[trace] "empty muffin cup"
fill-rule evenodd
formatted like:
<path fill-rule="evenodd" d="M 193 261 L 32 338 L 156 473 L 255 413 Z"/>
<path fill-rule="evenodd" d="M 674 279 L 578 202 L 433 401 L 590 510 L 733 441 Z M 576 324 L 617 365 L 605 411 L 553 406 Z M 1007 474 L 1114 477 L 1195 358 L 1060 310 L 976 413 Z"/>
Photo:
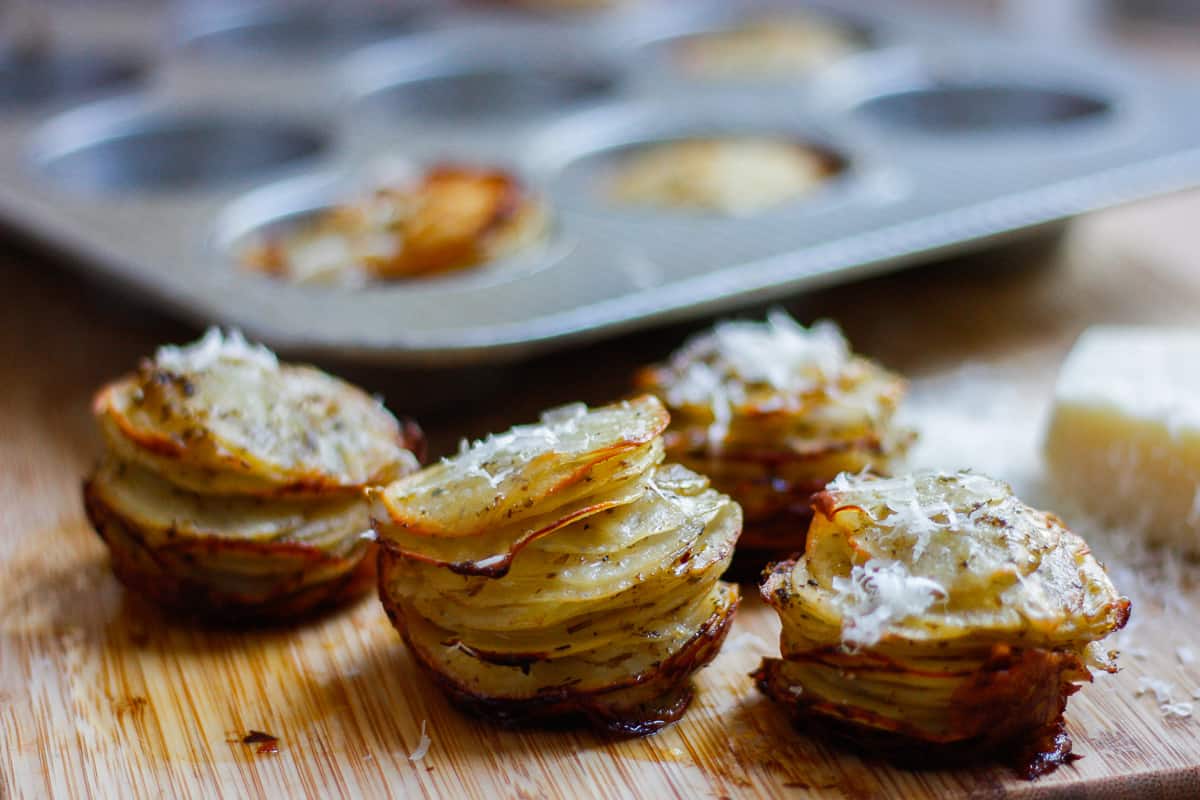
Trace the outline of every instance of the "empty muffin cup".
<path fill-rule="evenodd" d="M 137 84 L 145 77 L 145 66 L 140 60 L 130 57 L 96 53 L 56 53 L 39 51 L 0 53 L 0 109 L 18 109 L 35 107 L 50 103 L 74 100 L 103 92 L 124 89 Z"/>
<path fill-rule="evenodd" d="M 80 191 L 109 192 L 197 189 L 245 179 L 320 154 L 329 143 L 324 132 L 305 124 L 249 115 L 219 114 L 212 115 L 196 112 L 156 112 L 102 126 L 80 126 L 80 140 L 63 142 L 39 160 L 42 173 L 61 186 Z"/>
<path fill-rule="evenodd" d="M 1108 113 L 1112 107 L 1106 100 L 1079 92 L 1016 84 L 968 84 L 946 83 L 877 96 L 863 103 L 858 109 L 860 113 L 890 126 L 930 133 L 1008 132 L 1057 126 L 1098 118 Z"/>

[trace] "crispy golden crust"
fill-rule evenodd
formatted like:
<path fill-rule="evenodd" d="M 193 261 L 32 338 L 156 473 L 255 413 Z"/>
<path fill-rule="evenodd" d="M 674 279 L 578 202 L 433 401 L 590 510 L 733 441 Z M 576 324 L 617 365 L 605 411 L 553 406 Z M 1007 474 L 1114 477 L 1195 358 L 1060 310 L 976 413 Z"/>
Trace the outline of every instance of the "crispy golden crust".
<path fill-rule="evenodd" d="M 109 504 L 90 479 L 83 486 L 85 509 L 95 531 L 109 547 L 114 573 L 129 589 L 174 612 L 225 624 L 290 621 L 353 600 L 365 593 L 375 582 L 374 545 L 364 540 L 346 553 L 334 554 L 308 544 L 283 541 L 258 542 L 229 540 L 217 537 L 185 539 L 151 547 L 140 530 Z M 252 574 L 232 574 L 213 563 L 231 558 L 242 566 L 252 566 Z"/>
<path fill-rule="evenodd" d="M 1024 777 L 1033 779 L 1071 761 L 1071 741 L 1062 724 L 1068 697 L 1080 689 L 1078 681 L 1091 682 L 1091 675 L 1075 653 L 1034 648 L 1017 650 L 998 644 L 989 659 L 965 680 L 953 697 L 952 729 L 936 737 L 913 726 L 849 705 L 826 702 L 794 691 L 795 686 L 784 673 L 784 660 L 766 658 L 752 676 L 760 690 L 787 709 L 800 728 L 831 735 L 845 746 L 910 767 L 939 768 L 982 761 L 1007 761 Z M 906 671 L 892 662 L 866 666 L 857 661 L 849 666 L 851 676 L 865 669 L 890 670 L 899 680 Z M 844 654 L 828 652 L 834 660 L 847 661 Z"/>
<path fill-rule="evenodd" d="M 656 397 L 645 395 L 626 402 L 596 409 L 585 418 L 582 434 L 567 424 L 556 426 L 520 426 L 504 436 L 512 436 L 518 431 L 536 431 L 526 437 L 533 439 L 540 430 L 561 431 L 562 442 L 526 452 L 506 452 L 503 448 L 520 446 L 497 438 L 497 453 L 475 465 L 467 453 L 448 459 L 369 493 L 381 535 L 386 538 L 394 528 L 398 537 L 472 538 L 552 509 L 592 493 L 599 484 L 623 481 L 661 461 L 661 447 L 656 441 L 669 423 L 669 414 Z M 527 447 L 540 448 L 542 443 L 536 441 Z"/>
<path fill-rule="evenodd" d="M 249 381 L 251 390 L 272 391 L 277 403 L 289 402 L 284 392 L 291 386 L 313 388 L 301 396 L 305 403 L 315 399 L 328 405 L 295 423 L 294 435 L 308 441 L 313 437 L 332 436 L 352 424 L 372 433 L 372 443 L 356 453 L 357 463 L 336 469 L 322 464 L 314 458 L 286 456 L 263 449 L 250 437 L 237 438 L 216 426 L 228 422 L 198 394 L 197 382 L 209 380 L 211 373 L 196 376 L 173 374 L 146 360 L 134 374 L 105 385 L 95 396 L 92 408 L 111 451 L 121 459 L 143 465 L 184 488 L 203 493 L 248 494 L 266 496 L 327 496 L 332 493 L 356 495 L 366 486 L 386 482 L 413 470 L 418 462 L 413 453 L 424 451 L 424 436 L 412 420 L 399 421 L 361 390 L 309 367 L 280 367 L 280 375 Z M 212 393 L 227 404 L 221 414 L 245 399 L 218 386 Z M 246 424 L 266 428 L 267 424 L 250 419 Z"/>
<path fill-rule="evenodd" d="M 247 251 L 242 258 L 246 266 L 276 277 L 295 280 L 347 281 L 352 275 L 375 280 L 411 279 L 465 269 L 507 255 L 543 236 L 547 223 L 545 210 L 516 177 L 502 170 L 441 163 L 430 168 L 415 184 L 387 187 L 358 202 L 328 210 L 306 228 L 267 239 Z M 307 244 L 338 242 L 342 258 L 313 276 L 306 275 L 297 259 L 302 259 Z"/>
<path fill-rule="evenodd" d="M 688 678 L 715 657 L 727 635 L 740 601 L 736 588 L 732 589 L 732 601 L 713 613 L 698 632 L 681 649 L 649 671 L 630 676 L 612 685 L 579 692 L 568 686 L 551 687 L 528 697 L 514 698 L 489 695 L 459 681 L 439 668 L 410 636 L 401 607 L 384 589 L 384 577 L 389 570 L 388 561 L 394 557 L 380 550 L 380 592 L 385 610 L 424 672 L 434 680 L 456 705 L 470 713 L 506 726 L 571 726 L 580 722 L 618 736 L 639 736 L 651 734 L 682 717 L 693 696 Z M 508 660 L 506 666 L 514 669 L 527 669 L 531 658 Z"/>

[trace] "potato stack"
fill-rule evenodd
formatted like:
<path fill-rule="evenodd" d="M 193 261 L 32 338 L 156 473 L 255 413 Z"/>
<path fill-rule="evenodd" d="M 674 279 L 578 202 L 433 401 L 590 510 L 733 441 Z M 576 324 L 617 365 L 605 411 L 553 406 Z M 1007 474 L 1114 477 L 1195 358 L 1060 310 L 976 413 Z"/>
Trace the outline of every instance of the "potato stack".
<path fill-rule="evenodd" d="M 411 422 L 402 426 L 373 397 L 310 366 L 281 365 L 270 351 L 214 329 L 189 347 L 161 347 L 153 359 L 144 360 L 135 373 L 105 386 L 96 397 L 93 409 L 107 444 L 107 456 L 83 487 L 86 509 L 94 527 L 110 548 L 114 571 L 127 586 L 168 607 L 222 620 L 286 619 L 360 592 L 370 586 L 373 570 L 364 486 L 387 482 L 417 469 L 422 436 Z"/>
<path fill-rule="evenodd" d="M 889 472 L 904 456 L 914 436 L 893 423 L 893 417 L 907 387 L 903 379 L 864 358 L 852 354 L 838 327 L 830 322 L 819 322 L 810 329 L 799 325 L 783 311 L 774 310 L 764 323 L 741 321 L 721 322 L 711 331 L 689 340 L 667 363 L 642 369 L 635 378 L 636 389 L 654 393 L 666 402 L 673 419 L 665 438 L 668 457 L 711 477 L 714 487 L 738 500 L 744 510 L 747 528 L 739 543 L 739 551 L 761 566 L 766 554 L 795 552 L 803 547 L 811 497 L 841 472 Z"/>
<path fill-rule="evenodd" d="M 360 286 L 370 282 L 430 277 L 479 265 L 514 254 L 545 237 L 549 217 L 543 204 L 517 177 L 499 169 L 449 164 L 433 165 L 415 180 L 383 186 L 348 203 L 327 209 L 297 228 L 269 236 L 248 248 L 242 258 L 248 268 L 292 282 Z"/>
<path fill-rule="evenodd" d="M 1030 777 L 1045 772 L 1067 759 L 1071 746 L 1062 723 L 1067 697 L 1091 679 L 1090 666 L 1115 672 L 1114 654 L 1104 652 L 1097 642 L 1124 625 L 1130 610 L 1084 542 L 1052 515 L 1023 505 L 1004 483 L 970 473 L 928 473 L 906 478 L 840 477 L 814 501 L 816 510 L 803 557 L 776 565 L 765 578 L 761 596 L 781 614 L 781 659 L 765 659 L 756 677 L 764 692 L 793 711 L 801 721 L 832 731 L 873 752 L 929 764 L 984 756 L 1010 758 Z"/>
<path fill-rule="evenodd" d="M 580 404 L 545 413 L 540 424 L 525 425 L 462 448 L 457 455 L 371 493 L 372 517 L 380 538 L 380 593 L 386 609 L 420 665 L 464 708 L 503 722 L 543 721 L 572 716 L 623 734 L 648 734 L 682 715 L 691 697 L 690 676 L 716 654 L 732 620 L 739 596 L 736 587 L 718 581 L 730 560 L 742 521 L 738 505 L 709 487 L 707 479 L 678 465 L 661 466 L 668 414 L 657 399 L 649 396 L 592 410 Z"/>

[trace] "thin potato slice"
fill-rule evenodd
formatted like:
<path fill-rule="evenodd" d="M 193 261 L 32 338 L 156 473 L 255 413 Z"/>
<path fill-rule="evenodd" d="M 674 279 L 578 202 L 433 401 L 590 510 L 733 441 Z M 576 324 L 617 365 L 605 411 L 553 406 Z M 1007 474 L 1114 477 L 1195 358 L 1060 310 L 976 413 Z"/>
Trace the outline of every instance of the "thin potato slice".
<path fill-rule="evenodd" d="M 561 645 L 574 629 L 582 629 L 586 620 L 600 613 L 635 614 L 684 585 L 703 584 L 716 580 L 729 564 L 740 520 L 733 505 L 718 510 L 697 540 L 676 545 L 659 542 L 644 560 L 640 553 L 634 558 L 643 564 L 658 556 L 660 563 L 640 571 L 632 565 L 617 567 L 607 574 L 581 566 L 573 570 L 566 564 L 559 572 L 575 571 L 560 587 L 557 574 L 546 572 L 540 586 L 499 587 L 492 593 L 489 585 L 465 587 L 457 593 L 447 588 L 416 590 L 431 569 L 423 567 L 414 571 L 384 569 L 382 580 L 392 581 L 389 592 L 409 591 L 414 605 L 424 616 L 469 638 L 473 631 L 484 637 L 496 632 L 512 638 L 528 632 Z M 588 585 L 579 577 L 594 574 L 594 584 Z M 485 593 L 489 595 L 477 603 L 476 599 Z"/>
<path fill-rule="evenodd" d="M 400 610 L 410 642 L 421 655 L 421 660 L 438 665 L 440 672 L 457 678 L 459 683 L 491 698 L 510 700 L 528 698 L 542 692 L 568 688 L 579 694 L 595 693 L 641 682 L 674 654 L 682 650 L 714 616 L 723 616 L 737 598 L 737 588 L 727 584 L 715 584 L 708 593 L 677 617 L 646 621 L 620 648 L 606 648 L 603 652 L 521 663 L 502 665 L 481 660 L 456 641 L 453 633 L 436 627 L 401 606 Z"/>
<path fill-rule="evenodd" d="M 109 548 L 115 574 L 126 585 L 159 606 L 224 623 L 286 621 L 361 595 L 374 579 L 375 572 L 370 543 L 358 536 L 334 551 L 303 543 L 209 537 L 163 542 L 161 546 L 147 545 L 147 532 L 110 505 L 93 480 L 84 485 L 85 506 L 91 523 Z"/>
<path fill-rule="evenodd" d="M 203 493 L 248 494 L 319 494 L 333 492 L 356 494 L 366 485 L 388 482 L 416 468 L 411 427 L 404 429 L 379 403 L 355 387 L 311 367 L 280 365 L 268 351 L 250 347 L 238 337 L 225 338 L 214 328 L 201 341 L 186 348 L 162 348 L 154 360 L 144 362 L 136 374 L 105 387 L 96 397 L 94 409 L 110 447 L 123 459 L 143 465 L 184 488 Z"/>
<path fill-rule="evenodd" d="M 929 473 L 892 479 L 841 476 L 816 498 L 805 555 L 775 566 L 763 580 L 761 595 L 781 614 L 781 659 L 766 659 L 756 677 L 764 691 L 802 717 L 891 750 L 918 752 L 922 743 L 935 745 L 922 758 L 1012 755 L 1033 775 L 1061 763 L 1071 751 L 1061 723 L 1067 696 L 1091 678 L 1090 667 L 1115 671 L 1112 659 L 1100 650 L 1099 641 L 1125 624 L 1130 609 L 1082 541 L 1052 515 L 1024 506 L 1002 482 L 969 473 Z"/>
<path fill-rule="evenodd" d="M 110 460 L 106 461 L 92 478 L 92 491 L 100 501 L 121 515 L 125 522 L 140 531 L 143 542 L 150 547 L 196 539 L 219 538 L 225 541 L 273 542 L 280 541 L 325 545 L 361 537 L 370 528 L 366 505 L 361 499 L 337 497 L 327 501 L 200 495 L 183 490 L 139 466 Z"/>
<path fill-rule="evenodd" d="M 669 416 L 660 401 L 650 395 L 587 412 L 577 409 L 545 417 L 541 424 L 519 426 L 481 442 L 455 456 L 373 493 L 373 516 L 381 523 L 380 534 L 386 537 L 391 527 L 402 528 L 409 534 L 445 537 L 477 536 L 489 529 L 548 512 L 595 491 L 597 483 L 620 480 L 646 469 L 644 454 L 669 423 Z"/>
<path fill-rule="evenodd" d="M 660 580 L 670 584 L 680 575 L 695 575 L 726 558 L 741 525 L 736 503 L 707 487 L 690 497 L 664 480 L 656 479 L 654 489 L 644 486 L 638 500 L 541 539 L 524 552 L 503 581 L 467 578 L 420 564 L 410 564 L 406 570 L 425 592 L 452 597 L 461 595 L 470 608 L 486 609 L 484 614 L 496 616 L 499 625 L 516 625 L 499 619 L 503 606 L 552 607 L 554 613 L 568 613 L 572 603 L 594 603 L 625 592 L 643 593 Z M 657 476 L 676 472 L 677 466 L 656 469 Z M 569 549 L 576 541 L 581 548 Z"/>

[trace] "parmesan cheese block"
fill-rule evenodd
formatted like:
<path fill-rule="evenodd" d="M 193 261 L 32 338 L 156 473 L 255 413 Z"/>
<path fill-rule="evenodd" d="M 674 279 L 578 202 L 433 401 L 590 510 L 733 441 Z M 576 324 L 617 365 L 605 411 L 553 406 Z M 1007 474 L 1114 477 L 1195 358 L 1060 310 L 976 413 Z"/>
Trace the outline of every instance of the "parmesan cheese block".
<path fill-rule="evenodd" d="M 1200 330 L 1103 326 L 1091 328 L 1081 336 L 1060 372 L 1045 448 L 1048 465 L 1054 483 L 1086 512 L 1138 531 L 1148 539 L 1200 553 Z"/>

